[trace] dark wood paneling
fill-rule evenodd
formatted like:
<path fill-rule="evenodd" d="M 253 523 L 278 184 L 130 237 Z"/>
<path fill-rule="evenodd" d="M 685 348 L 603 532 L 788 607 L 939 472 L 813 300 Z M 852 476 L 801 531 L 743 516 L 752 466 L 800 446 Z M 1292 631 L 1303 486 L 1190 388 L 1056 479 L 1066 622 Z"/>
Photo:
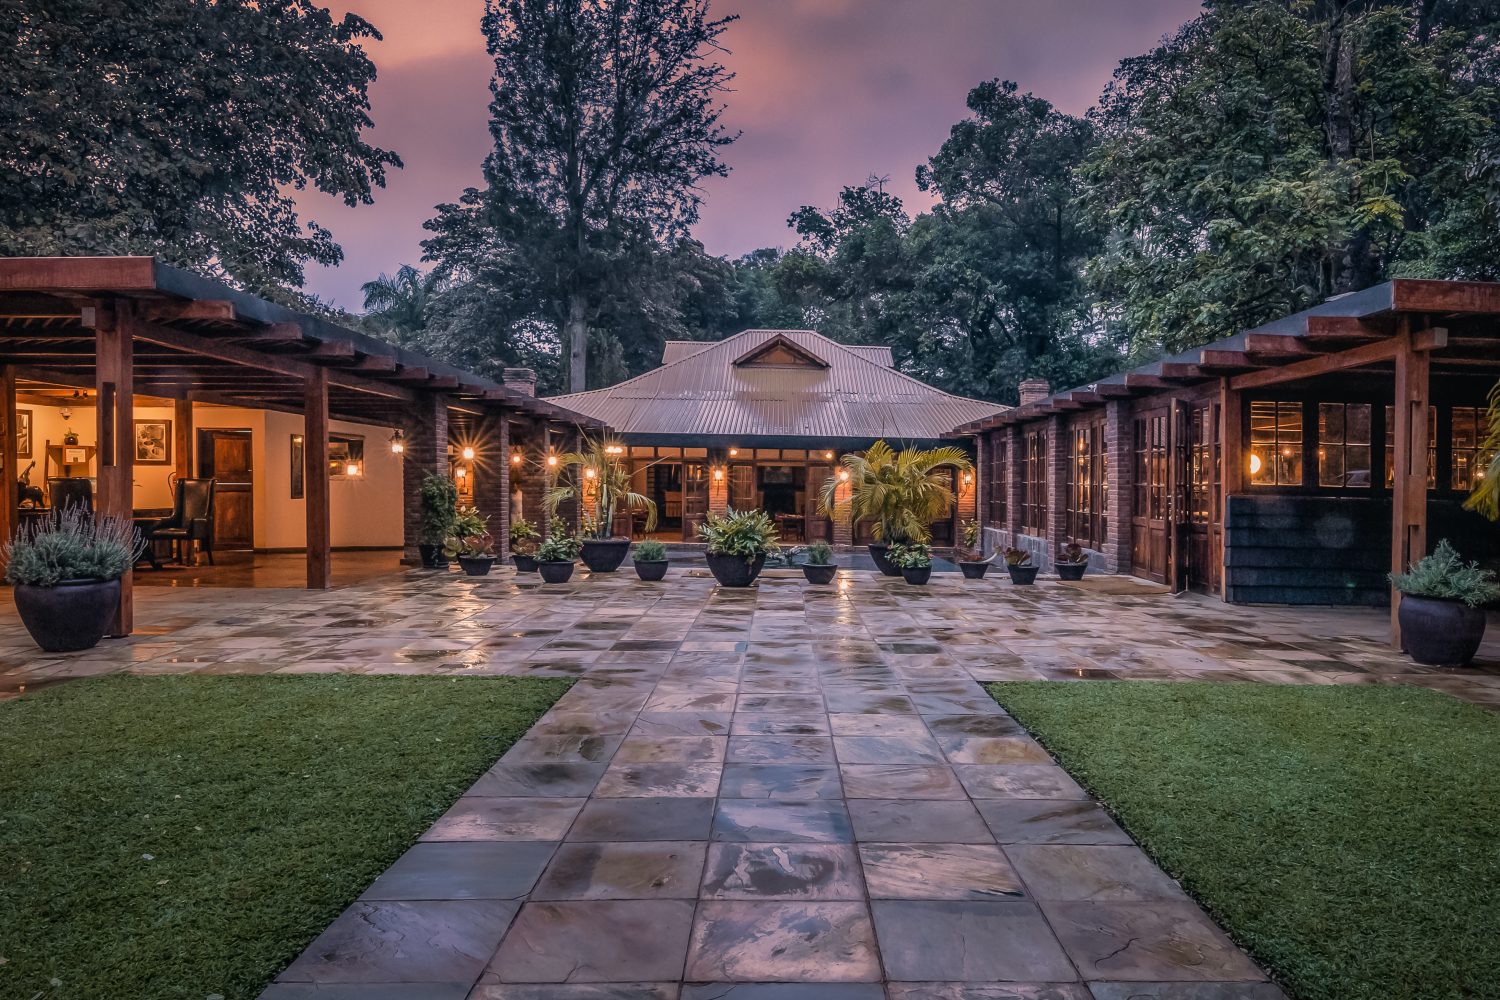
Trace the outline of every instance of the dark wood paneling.
<path fill-rule="evenodd" d="M 215 491 L 214 546 L 219 549 L 251 548 L 253 544 L 253 441 L 250 430 L 207 429 L 199 432 L 199 476 L 217 480 Z"/>

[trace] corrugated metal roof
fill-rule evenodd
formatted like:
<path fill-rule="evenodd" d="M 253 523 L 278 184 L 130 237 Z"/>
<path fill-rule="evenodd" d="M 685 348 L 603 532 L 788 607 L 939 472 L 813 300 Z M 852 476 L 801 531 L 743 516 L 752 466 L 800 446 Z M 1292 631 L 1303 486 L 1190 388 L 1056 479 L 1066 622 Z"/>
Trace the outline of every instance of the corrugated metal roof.
<path fill-rule="evenodd" d="M 662 364 L 666 365 L 683 359 L 714 345 L 713 341 L 665 341 L 663 349 Z M 855 353 L 874 363 L 890 368 L 895 367 L 891 347 L 883 345 L 843 345 L 846 349 Z"/>
<path fill-rule="evenodd" d="M 552 402 L 603 421 L 622 434 L 755 438 L 778 438 L 935 440 L 959 425 L 1005 411 L 1000 404 L 950 395 L 901 373 L 869 356 L 886 348 L 851 348 L 807 330 L 749 330 L 717 342 L 669 342 L 666 356 L 676 358 L 651 371 L 608 388 L 552 397 Z M 737 365 L 733 363 L 779 335 L 828 363 L 829 367 Z"/>

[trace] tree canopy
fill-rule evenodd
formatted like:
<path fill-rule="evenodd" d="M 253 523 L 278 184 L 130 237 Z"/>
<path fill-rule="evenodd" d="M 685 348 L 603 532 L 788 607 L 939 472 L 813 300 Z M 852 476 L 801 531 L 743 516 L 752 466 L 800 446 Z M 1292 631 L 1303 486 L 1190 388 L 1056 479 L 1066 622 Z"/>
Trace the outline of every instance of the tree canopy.
<path fill-rule="evenodd" d="M 261 291 L 302 285 L 305 263 L 337 264 L 343 253 L 327 229 L 299 218 L 294 196 L 309 187 L 341 198 L 347 204 L 368 203 L 399 157 L 365 142 L 361 132 L 371 124 L 367 91 L 376 71 L 359 42 L 381 37 L 370 23 L 352 14 L 337 20 L 311 0 L 45 0 L 20 0 L 0 5 L 0 94 L 0 253 L 19 255 L 84 254 L 148 254 Z"/>

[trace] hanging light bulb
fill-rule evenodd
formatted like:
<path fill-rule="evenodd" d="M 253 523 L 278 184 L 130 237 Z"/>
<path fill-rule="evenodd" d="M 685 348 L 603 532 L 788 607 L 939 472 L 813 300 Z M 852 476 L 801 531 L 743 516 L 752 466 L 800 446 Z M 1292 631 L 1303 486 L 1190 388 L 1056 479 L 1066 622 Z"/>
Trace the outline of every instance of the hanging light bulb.
<path fill-rule="evenodd" d="M 463 448 L 461 453 L 464 460 L 467 461 L 473 461 L 475 457 L 475 449 L 471 446 L 463 446 Z"/>
<path fill-rule="evenodd" d="M 512 453 L 510 460 L 512 465 L 519 465 L 522 461 L 522 455 L 518 450 Z"/>

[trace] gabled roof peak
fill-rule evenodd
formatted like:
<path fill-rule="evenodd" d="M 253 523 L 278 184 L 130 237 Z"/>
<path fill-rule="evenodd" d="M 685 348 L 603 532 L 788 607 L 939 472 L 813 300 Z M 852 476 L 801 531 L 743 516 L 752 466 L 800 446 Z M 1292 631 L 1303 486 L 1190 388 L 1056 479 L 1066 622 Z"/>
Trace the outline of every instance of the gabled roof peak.
<path fill-rule="evenodd" d="M 751 366 L 768 367 L 829 368 L 829 362 L 808 347 L 798 343 L 783 333 L 778 332 L 770 338 L 754 346 L 746 352 L 735 358 L 732 364 L 737 367 Z"/>

